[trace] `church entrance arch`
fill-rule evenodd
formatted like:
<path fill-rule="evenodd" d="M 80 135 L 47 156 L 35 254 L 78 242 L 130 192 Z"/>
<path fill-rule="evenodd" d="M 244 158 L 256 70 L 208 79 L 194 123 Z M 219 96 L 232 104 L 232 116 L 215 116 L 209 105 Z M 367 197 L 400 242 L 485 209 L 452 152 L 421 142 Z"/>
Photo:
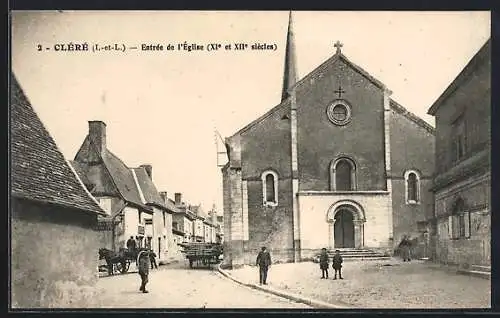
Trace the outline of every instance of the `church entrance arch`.
<path fill-rule="evenodd" d="M 363 208 L 357 202 L 348 200 L 342 200 L 332 205 L 327 212 L 327 221 L 329 224 L 329 248 L 362 248 L 364 245 L 364 224 L 365 220 Z"/>
<path fill-rule="evenodd" d="M 342 208 L 337 211 L 334 218 L 334 248 L 355 248 L 354 239 L 354 227 L 353 216 L 352 212 L 348 209 Z"/>

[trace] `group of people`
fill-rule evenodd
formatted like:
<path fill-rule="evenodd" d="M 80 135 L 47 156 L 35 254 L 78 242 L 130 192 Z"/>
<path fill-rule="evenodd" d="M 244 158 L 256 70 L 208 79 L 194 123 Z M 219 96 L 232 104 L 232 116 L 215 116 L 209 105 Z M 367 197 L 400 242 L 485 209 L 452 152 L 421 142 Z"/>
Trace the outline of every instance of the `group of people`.
<path fill-rule="evenodd" d="M 144 293 L 149 293 L 146 289 L 146 284 L 148 283 L 149 269 L 158 268 L 156 261 L 156 255 L 153 250 L 147 249 L 142 249 L 137 253 L 137 244 L 132 235 L 126 244 L 129 251 L 135 255 L 136 252 L 137 254 L 136 265 L 137 265 L 138 271 L 141 278 L 141 285 L 139 290 Z"/>

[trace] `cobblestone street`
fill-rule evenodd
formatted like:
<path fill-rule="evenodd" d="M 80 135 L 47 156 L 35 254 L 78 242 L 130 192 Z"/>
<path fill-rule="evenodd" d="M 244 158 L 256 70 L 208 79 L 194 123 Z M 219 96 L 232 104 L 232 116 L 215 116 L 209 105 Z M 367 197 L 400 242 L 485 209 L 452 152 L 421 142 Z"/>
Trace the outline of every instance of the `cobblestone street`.
<path fill-rule="evenodd" d="M 101 291 L 99 307 L 108 308 L 230 308 L 308 308 L 306 305 L 289 301 L 285 299 L 239 285 L 232 281 L 220 275 L 217 270 L 197 269 L 186 269 L 183 263 L 171 266 L 161 266 L 156 270 L 151 270 L 148 286 L 149 294 L 139 292 L 140 279 L 138 273 L 132 273 L 100 278 L 97 286 Z"/>
<path fill-rule="evenodd" d="M 343 270 L 344 280 L 332 280 L 332 272 L 329 280 L 320 279 L 321 274 L 318 264 L 308 262 L 273 265 L 269 272 L 268 282 L 271 287 L 291 292 L 334 304 L 343 304 L 358 308 L 491 308 L 491 289 L 490 280 L 453 273 L 419 261 L 405 263 L 397 259 L 387 261 L 345 262 Z M 248 266 L 238 270 L 228 271 L 231 275 L 244 282 L 253 283 L 258 282 L 257 268 L 253 266 Z"/>

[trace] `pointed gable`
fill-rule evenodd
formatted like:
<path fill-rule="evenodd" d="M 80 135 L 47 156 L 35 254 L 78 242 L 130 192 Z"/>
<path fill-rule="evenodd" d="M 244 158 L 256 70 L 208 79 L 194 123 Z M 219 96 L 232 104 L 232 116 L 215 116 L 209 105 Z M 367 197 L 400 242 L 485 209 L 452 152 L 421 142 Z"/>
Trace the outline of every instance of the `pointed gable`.
<path fill-rule="evenodd" d="M 59 205 L 99 214 L 106 214 L 86 190 L 83 184 L 64 157 L 32 107 L 13 74 L 11 74 L 11 128 L 10 133 L 11 155 L 11 192 L 12 196 L 20 198 Z"/>

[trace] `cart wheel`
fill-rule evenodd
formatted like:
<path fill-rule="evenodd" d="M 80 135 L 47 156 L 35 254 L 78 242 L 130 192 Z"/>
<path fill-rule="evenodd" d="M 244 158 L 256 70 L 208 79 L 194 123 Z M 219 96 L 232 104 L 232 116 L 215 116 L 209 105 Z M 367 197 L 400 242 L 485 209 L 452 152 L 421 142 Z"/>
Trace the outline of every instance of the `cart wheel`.
<path fill-rule="evenodd" d="M 129 268 L 130 264 L 130 262 L 126 261 L 122 262 L 117 264 L 117 268 L 119 271 L 119 272 L 123 274 L 127 272 Z"/>

